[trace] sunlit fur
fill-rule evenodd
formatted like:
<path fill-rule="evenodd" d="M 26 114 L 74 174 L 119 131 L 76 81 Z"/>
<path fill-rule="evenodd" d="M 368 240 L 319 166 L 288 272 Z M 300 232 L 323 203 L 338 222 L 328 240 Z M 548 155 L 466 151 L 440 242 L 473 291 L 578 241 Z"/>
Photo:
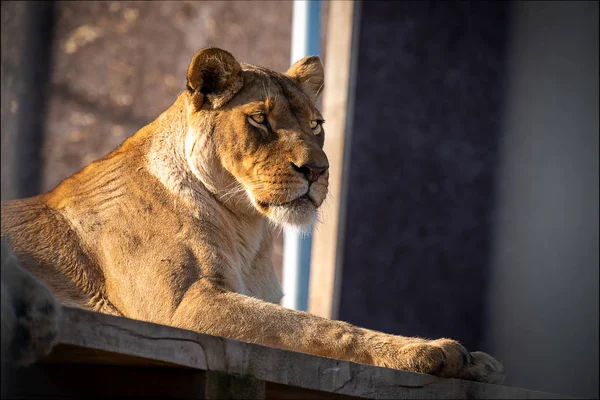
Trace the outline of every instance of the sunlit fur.
<path fill-rule="evenodd" d="M 323 118 L 314 105 L 323 87 L 323 68 L 318 57 L 307 57 L 294 64 L 285 74 L 241 63 L 226 51 L 209 47 L 194 54 L 188 70 L 186 87 L 170 108 L 123 143 L 119 148 L 60 183 L 54 190 L 36 197 L 2 203 L 2 238 L 7 240 L 24 267 L 46 283 L 63 303 L 98 311 L 286 349 L 419 372 L 497 383 L 503 376 L 501 364 L 484 353 L 470 353 L 455 341 L 444 339 L 433 341 L 386 334 L 280 307 L 281 287 L 271 261 L 275 231 L 283 225 L 303 229 L 313 223 L 328 191 L 328 160 L 322 149 L 326 133 L 315 126 Z M 257 113 L 263 113 L 268 125 L 257 124 L 264 117 L 248 120 Z"/>

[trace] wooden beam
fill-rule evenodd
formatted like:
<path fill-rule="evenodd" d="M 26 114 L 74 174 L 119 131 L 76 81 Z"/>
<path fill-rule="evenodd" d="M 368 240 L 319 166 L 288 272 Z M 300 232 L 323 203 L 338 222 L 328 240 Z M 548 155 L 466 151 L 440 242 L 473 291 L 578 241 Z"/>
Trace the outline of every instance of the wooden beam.
<path fill-rule="evenodd" d="M 329 5 L 329 13 L 325 64 L 325 84 L 323 102 L 323 114 L 326 121 L 325 128 L 325 144 L 324 148 L 330 162 L 329 191 L 328 197 L 321 209 L 321 219 L 314 227 L 312 246 L 308 309 L 310 313 L 327 318 L 337 319 L 339 305 L 339 289 L 341 281 L 342 263 L 341 250 L 343 246 L 346 189 L 345 188 L 346 173 L 349 165 L 349 153 L 346 149 L 350 143 L 351 128 L 350 124 L 353 106 L 353 95 L 356 49 L 356 38 L 358 27 L 359 3 L 352 1 L 331 1 Z"/>
<path fill-rule="evenodd" d="M 14 396 L 88 397 L 92 395 L 124 395 L 171 396 L 175 398 L 298 398 L 305 395 L 314 398 L 345 398 L 338 395 L 360 398 L 411 398 L 432 399 L 436 398 L 529 399 L 568 398 L 563 396 L 495 385 L 441 378 L 294 352 L 202 334 L 196 332 L 72 308 L 64 308 L 62 317 L 59 344 L 48 357 L 33 367 L 18 370 L 16 378 L 10 380 Z"/>

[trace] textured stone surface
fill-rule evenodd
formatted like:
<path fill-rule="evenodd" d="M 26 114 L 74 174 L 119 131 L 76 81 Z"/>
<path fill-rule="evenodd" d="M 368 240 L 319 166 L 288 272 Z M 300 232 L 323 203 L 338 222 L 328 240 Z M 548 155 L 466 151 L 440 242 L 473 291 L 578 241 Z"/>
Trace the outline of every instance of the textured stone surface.
<path fill-rule="evenodd" d="M 290 2 L 210 2 L 61 2 L 56 5 L 56 22 L 50 107 L 44 151 L 44 189 L 48 190 L 86 164 L 106 154 L 146 123 L 155 118 L 170 105 L 185 86 L 185 76 L 190 59 L 199 48 L 212 45 L 226 48 L 241 60 L 279 70 L 288 68 L 291 34 L 292 7 Z"/>
<path fill-rule="evenodd" d="M 502 2 L 420 2 L 366 2 L 362 3 L 354 125 L 352 141 L 340 318 L 359 325 L 398 334 L 456 338 L 471 348 L 481 348 L 489 254 L 494 176 L 497 166 L 503 91 L 507 14 L 507 4 Z"/>

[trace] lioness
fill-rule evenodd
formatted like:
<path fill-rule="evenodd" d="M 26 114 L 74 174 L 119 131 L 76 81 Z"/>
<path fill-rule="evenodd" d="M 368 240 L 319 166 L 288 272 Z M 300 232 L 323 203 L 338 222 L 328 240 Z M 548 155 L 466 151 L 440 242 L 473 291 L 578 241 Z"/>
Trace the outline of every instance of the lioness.
<path fill-rule="evenodd" d="M 2 203 L 2 237 L 7 240 L 25 267 L 47 284 L 64 304 L 296 351 L 417 372 L 488 382 L 500 382 L 503 378 L 503 366 L 488 354 L 468 351 L 455 341 L 447 339 L 429 340 L 385 334 L 283 308 L 278 303 L 283 293 L 271 262 L 274 228 L 285 226 L 305 227 L 312 224 L 328 190 L 328 160 L 322 149 L 324 142 L 323 118 L 314 105 L 323 87 L 323 67 L 318 57 L 305 57 L 283 74 L 237 61 L 229 52 L 215 48 L 205 48 L 194 54 L 187 72 L 187 86 L 169 109 L 124 142 L 119 148 L 60 183 L 54 190 L 36 197 Z"/>

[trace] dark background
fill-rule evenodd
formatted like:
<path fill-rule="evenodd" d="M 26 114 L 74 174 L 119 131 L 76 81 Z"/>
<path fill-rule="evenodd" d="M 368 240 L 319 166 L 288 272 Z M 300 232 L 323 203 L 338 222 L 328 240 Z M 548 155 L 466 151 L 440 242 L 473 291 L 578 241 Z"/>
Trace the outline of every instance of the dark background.
<path fill-rule="evenodd" d="M 347 219 L 340 318 L 361 326 L 398 334 L 458 338 L 468 349 L 481 348 L 484 323 L 484 299 L 490 263 L 491 219 L 494 208 L 494 184 L 498 159 L 505 83 L 508 7 L 507 2 L 363 2 L 361 13 L 355 107 L 349 177 Z"/>

